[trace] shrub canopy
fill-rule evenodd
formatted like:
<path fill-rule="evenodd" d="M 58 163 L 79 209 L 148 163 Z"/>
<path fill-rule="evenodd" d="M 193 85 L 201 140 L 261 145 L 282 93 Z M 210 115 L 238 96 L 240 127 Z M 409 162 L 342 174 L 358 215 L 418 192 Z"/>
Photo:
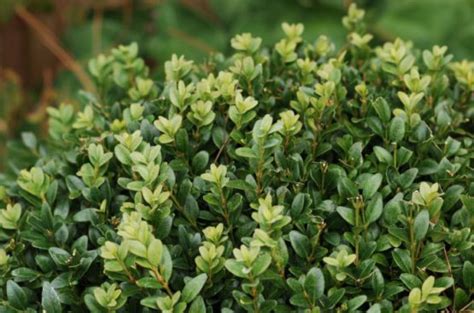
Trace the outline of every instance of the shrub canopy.
<path fill-rule="evenodd" d="M 165 81 L 152 81 L 135 44 L 120 47 L 91 61 L 88 67 L 96 82 L 97 93 L 80 93 L 83 105 L 77 113 L 71 104 L 49 109 L 49 136 L 43 143 L 30 133 L 23 134 L 23 151 L 34 161 L 31 167 L 18 171 L 12 155 L 12 168 L 18 175 L 4 175 L 0 192 L 0 260 L 2 311 L 91 312 L 333 312 L 412 312 L 473 309 L 474 265 L 472 226 L 474 222 L 473 119 L 474 62 L 452 62 L 446 46 L 420 51 L 401 39 L 378 46 L 371 45 L 372 36 L 364 31 L 363 11 L 352 5 L 342 23 L 349 31 L 347 44 L 338 51 L 325 35 L 310 43 L 302 40 L 303 24 L 283 24 L 284 38 L 271 48 L 262 47 L 262 39 L 246 33 L 235 36 L 230 43 L 236 52 L 229 59 L 217 54 L 201 65 L 175 55 L 164 64 Z"/>

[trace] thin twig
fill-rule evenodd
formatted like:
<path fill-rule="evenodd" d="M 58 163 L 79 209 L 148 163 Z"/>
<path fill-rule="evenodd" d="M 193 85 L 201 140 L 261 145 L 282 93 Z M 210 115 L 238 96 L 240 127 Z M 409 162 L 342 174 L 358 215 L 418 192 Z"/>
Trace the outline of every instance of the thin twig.
<path fill-rule="evenodd" d="M 453 280 L 453 286 L 452 284 L 453 293 L 453 297 L 454 297 L 456 293 L 455 280 L 453 276 L 452 269 L 449 259 L 446 249 L 446 247 L 443 247 L 444 254 L 447 264 L 448 268 L 448 272 L 450 276 Z M 453 302 L 454 304 L 454 301 Z"/>
<path fill-rule="evenodd" d="M 22 6 L 17 6 L 15 9 L 16 14 L 30 27 L 37 33 L 39 38 L 44 46 L 49 49 L 52 54 L 55 55 L 64 66 L 73 72 L 84 88 L 89 91 L 95 91 L 94 84 L 82 67 L 59 43 L 55 35 L 50 31 L 46 25 L 45 25 L 32 14 Z"/>
<path fill-rule="evenodd" d="M 465 310 L 467 310 L 474 302 L 474 300 L 471 300 L 469 303 L 460 309 L 460 312 L 465 312 Z"/>
<path fill-rule="evenodd" d="M 230 139 L 230 136 L 228 136 L 225 141 L 220 148 L 215 158 L 213 163 L 216 164 L 220 157 L 223 151 L 226 147 Z"/>

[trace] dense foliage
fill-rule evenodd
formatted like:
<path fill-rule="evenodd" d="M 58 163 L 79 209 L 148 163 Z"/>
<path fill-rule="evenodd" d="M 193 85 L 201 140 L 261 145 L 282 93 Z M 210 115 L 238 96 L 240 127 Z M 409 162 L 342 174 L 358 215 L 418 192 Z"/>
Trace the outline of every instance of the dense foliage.
<path fill-rule="evenodd" d="M 174 55 L 164 66 L 166 80 L 158 83 L 150 79 L 144 62 L 138 55 L 138 45 L 121 46 L 91 61 L 89 67 L 97 85 L 97 94 L 80 93 L 84 104 L 79 113 L 67 105 L 49 109 L 49 139 L 41 144 L 32 133 L 23 134 L 24 147 L 37 159 L 33 167 L 19 171 L 17 177 L 4 176 L 0 196 L 1 251 L 0 260 L 2 311 L 91 312 L 244 312 L 413 312 L 449 310 L 459 312 L 473 309 L 474 263 L 472 226 L 474 222 L 473 119 L 474 62 L 452 62 L 445 46 L 422 52 L 400 39 L 374 47 L 363 23 L 364 12 L 352 5 L 342 23 L 349 31 L 347 44 L 338 52 L 328 37 L 322 36 L 312 43 L 302 40 L 303 24 L 282 24 L 285 37 L 271 49 L 263 48 L 261 39 L 246 33 L 235 36 L 230 43 L 236 52 L 230 59 L 217 54 L 201 65 Z"/>

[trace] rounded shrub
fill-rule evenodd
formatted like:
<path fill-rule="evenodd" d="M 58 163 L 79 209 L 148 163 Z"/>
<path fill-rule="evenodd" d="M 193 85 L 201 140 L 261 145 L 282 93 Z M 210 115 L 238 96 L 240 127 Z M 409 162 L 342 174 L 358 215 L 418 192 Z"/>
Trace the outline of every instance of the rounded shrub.
<path fill-rule="evenodd" d="M 282 24 L 284 38 L 271 48 L 262 47 L 262 39 L 246 33 L 235 36 L 230 43 L 235 52 L 229 59 L 217 53 L 200 65 L 174 54 L 164 65 L 164 79 L 153 81 L 136 44 L 119 47 L 89 62 L 90 72 L 96 83 L 95 93 L 80 92 L 81 106 L 64 105 L 49 109 L 49 134 L 46 140 L 38 140 L 32 133 L 24 133 L 22 148 L 17 145 L 8 174 L 2 175 L 0 193 L 0 287 L 2 312 L 245 312 L 434 312 L 443 310 L 458 312 L 473 310 L 474 272 L 473 233 L 474 216 L 473 125 L 474 62 L 453 62 L 445 46 L 422 51 L 400 39 L 376 47 L 363 25 L 364 11 L 352 5 L 342 22 L 349 32 L 347 42 L 339 51 L 325 35 L 309 42 L 302 38 L 304 27 L 300 24 Z"/>

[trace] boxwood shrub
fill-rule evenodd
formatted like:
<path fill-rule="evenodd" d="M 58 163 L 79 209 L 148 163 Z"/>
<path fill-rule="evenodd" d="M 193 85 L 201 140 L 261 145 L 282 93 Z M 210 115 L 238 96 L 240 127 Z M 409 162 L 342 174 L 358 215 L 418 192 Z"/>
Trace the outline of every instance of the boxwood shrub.
<path fill-rule="evenodd" d="M 465 312 L 473 310 L 474 262 L 472 229 L 474 222 L 473 119 L 474 62 L 455 62 L 444 45 L 421 51 L 401 39 L 376 46 L 363 24 L 364 11 L 352 5 L 342 22 L 348 30 L 347 43 L 338 51 L 325 35 L 308 41 L 302 39 L 303 24 L 282 24 L 284 38 L 272 47 L 262 46 L 262 39 L 245 32 L 234 37 L 230 43 L 235 53 L 228 58 L 216 53 L 200 65 L 175 54 L 164 65 L 164 79 L 153 80 L 136 44 L 119 47 L 90 61 L 89 68 L 97 89 L 94 93 L 80 92 L 81 108 L 65 104 L 49 110 L 49 135 L 41 141 L 32 133 L 23 133 L 23 150 L 32 162 L 24 169 L 18 168 L 15 155 L 10 155 L 10 175 L 3 175 L 0 191 L 0 304 L 2 312 L 245 312 Z"/>

